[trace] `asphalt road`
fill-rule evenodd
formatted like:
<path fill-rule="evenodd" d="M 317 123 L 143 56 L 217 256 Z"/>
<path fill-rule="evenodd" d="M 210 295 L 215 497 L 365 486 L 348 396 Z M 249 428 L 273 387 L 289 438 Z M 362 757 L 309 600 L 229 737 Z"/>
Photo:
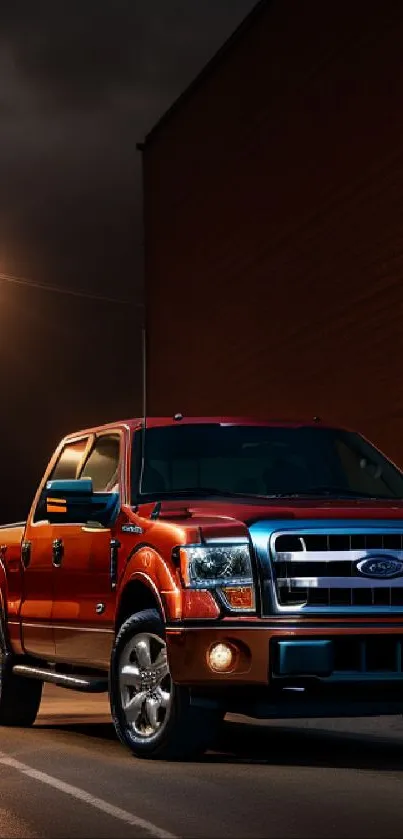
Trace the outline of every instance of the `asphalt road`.
<path fill-rule="evenodd" d="M 403 833 L 403 720 L 399 718 L 335 721 L 300 721 L 290 724 L 256 723 L 233 717 L 227 719 L 217 746 L 200 761 L 186 764 L 136 761 L 115 738 L 104 696 L 90 698 L 47 686 L 36 726 L 32 730 L 10 729 L 0 730 L 0 837 L 100 838 L 107 837 L 212 837 L 349 837 L 401 837 Z"/>

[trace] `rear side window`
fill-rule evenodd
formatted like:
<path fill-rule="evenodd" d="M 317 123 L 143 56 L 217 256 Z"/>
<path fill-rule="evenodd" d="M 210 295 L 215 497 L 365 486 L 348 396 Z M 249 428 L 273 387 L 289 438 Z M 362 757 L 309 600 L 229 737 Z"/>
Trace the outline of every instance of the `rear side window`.
<path fill-rule="evenodd" d="M 75 479 L 88 442 L 88 438 L 83 438 L 78 441 L 67 444 L 63 449 L 48 480 L 64 480 Z"/>
<path fill-rule="evenodd" d="M 94 492 L 99 492 L 112 491 L 118 481 L 118 474 L 120 447 L 120 440 L 119 435 L 105 435 L 98 438 L 85 464 L 80 476 L 92 479 Z"/>

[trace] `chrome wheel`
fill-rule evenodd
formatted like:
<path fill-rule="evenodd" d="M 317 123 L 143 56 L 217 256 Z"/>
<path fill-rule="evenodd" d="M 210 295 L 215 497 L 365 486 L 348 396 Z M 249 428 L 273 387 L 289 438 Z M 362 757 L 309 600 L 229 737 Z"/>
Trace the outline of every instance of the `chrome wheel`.
<path fill-rule="evenodd" d="M 134 735 L 143 739 L 150 739 L 160 732 L 168 720 L 170 707 L 172 699 L 172 685 L 167 658 L 166 644 L 163 639 L 156 635 L 145 632 L 135 636 L 126 643 L 121 655 L 119 665 L 119 685 L 122 708 L 128 725 Z"/>

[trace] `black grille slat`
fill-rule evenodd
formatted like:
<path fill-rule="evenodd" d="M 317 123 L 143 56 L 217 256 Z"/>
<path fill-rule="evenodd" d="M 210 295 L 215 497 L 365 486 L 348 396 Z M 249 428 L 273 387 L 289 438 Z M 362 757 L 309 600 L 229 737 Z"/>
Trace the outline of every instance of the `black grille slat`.
<path fill-rule="evenodd" d="M 284 577 L 338 577 L 336 576 L 344 577 L 352 575 L 352 563 L 347 561 L 333 562 L 312 561 L 308 562 L 299 561 L 297 562 L 277 562 L 275 568 L 276 576 L 279 580 Z"/>
<path fill-rule="evenodd" d="M 378 589 L 373 589 L 373 605 L 380 606 L 390 606 L 390 596 L 391 588 L 380 588 Z"/>
<path fill-rule="evenodd" d="M 303 550 L 303 545 L 300 538 L 296 535 L 292 534 L 286 534 L 279 536 L 276 540 L 276 552 L 294 552 Z"/>
<path fill-rule="evenodd" d="M 329 590 L 329 605 L 344 605 L 351 606 L 351 589 L 340 589 L 334 588 Z"/>
<path fill-rule="evenodd" d="M 325 606 L 329 606 L 329 589 L 319 589 L 313 588 L 308 590 L 307 595 L 307 605 L 318 606 L 318 605 Z"/>
<path fill-rule="evenodd" d="M 308 589 L 295 589 L 291 592 L 286 586 L 280 586 L 278 590 L 279 598 L 281 603 L 289 605 L 298 605 L 306 603 L 308 595 Z"/>
<path fill-rule="evenodd" d="M 350 550 L 350 539 L 349 535 L 341 534 L 330 534 L 328 537 L 328 551 L 346 551 Z"/>
<path fill-rule="evenodd" d="M 403 606 L 403 588 L 395 588 L 390 590 L 391 592 L 391 605 L 394 606 Z"/>
<path fill-rule="evenodd" d="M 353 550 L 358 550 L 365 549 L 365 538 L 366 537 L 361 534 L 351 534 L 350 539 L 350 549 Z"/>
<path fill-rule="evenodd" d="M 403 550 L 402 538 L 402 534 L 385 534 L 383 540 L 383 548 L 386 550 Z"/>
<path fill-rule="evenodd" d="M 352 589 L 352 606 L 372 606 L 372 588 L 364 588 L 360 589 Z"/>
<path fill-rule="evenodd" d="M 382 534 L 367 534 L 365 537 L 365 549 L 370 550 L 378 550 L 382 551 L 384 548 L 384 542 Z"/>

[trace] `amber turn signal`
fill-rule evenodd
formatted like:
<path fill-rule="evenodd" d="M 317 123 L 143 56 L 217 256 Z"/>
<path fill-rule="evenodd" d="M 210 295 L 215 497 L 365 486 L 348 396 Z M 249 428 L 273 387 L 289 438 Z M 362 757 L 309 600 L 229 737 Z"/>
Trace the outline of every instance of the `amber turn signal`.
<path fill-rule="evenodd" d="M 230 607 L 239 611 L 244 610 L 252 611 L 255 607 L 254 591 L 253 586 L 235 586 L 231 587 L 223 587 L 222 591 Z"/>

